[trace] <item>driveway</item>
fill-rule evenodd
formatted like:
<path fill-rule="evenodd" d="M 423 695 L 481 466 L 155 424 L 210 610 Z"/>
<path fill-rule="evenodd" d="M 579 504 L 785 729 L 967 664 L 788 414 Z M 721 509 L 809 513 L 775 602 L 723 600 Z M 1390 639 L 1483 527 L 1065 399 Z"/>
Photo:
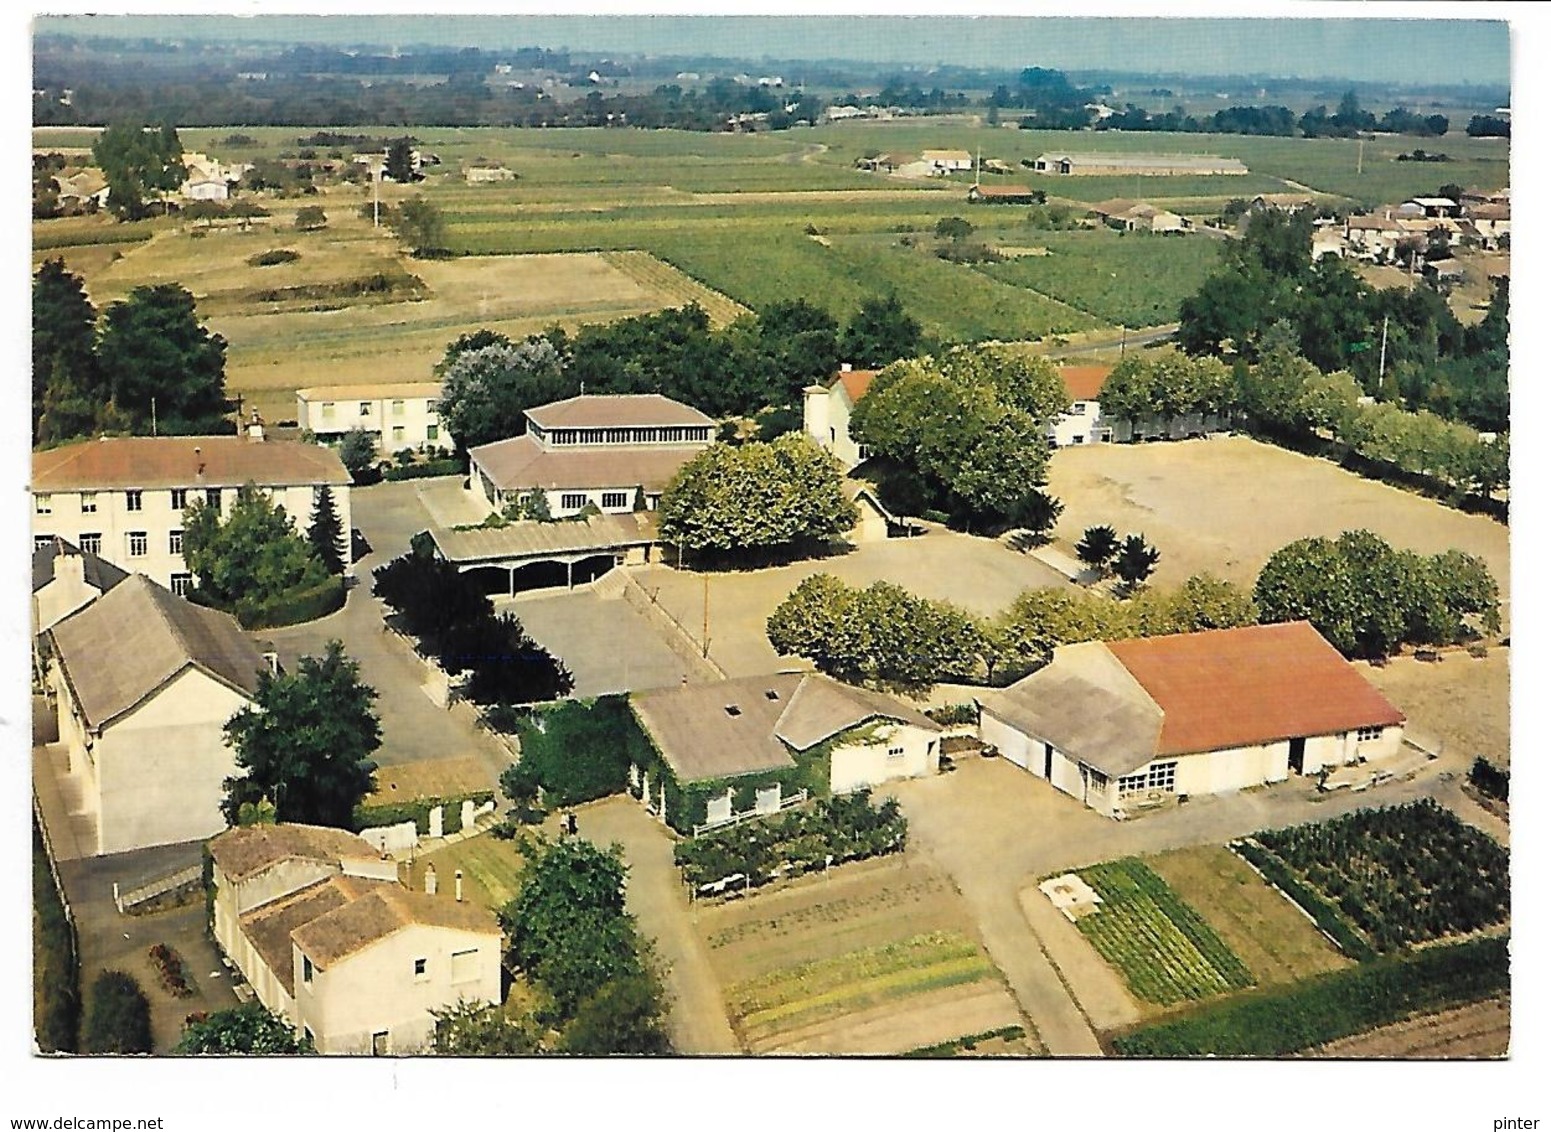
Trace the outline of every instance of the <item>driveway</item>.
<path fill-rule="evenodd" d="M 949 874 L 975 911 L 985 943 L 1052 1055 L 1093 1056 L 1100 1052 L 1094 1029 L 1105 1030 L 1125 1019 L 1124 1002 L 1116 1000 L 1113 978 L 1093 967 L 1090 951 L 1072 946 L 1072 927 L 1063 919 L 1020 907 L 1020 893 L 1045 876 L 1116 858 L 1226 841 L 1264 829 L 1326 819 L 1357 809 L 1432 797 L 1493 837 L 1506 839 L 1506 827 L 1464 796 L 1458 780 L 1437 764 L 1410 782 L 1391 783 L 1362 792 L 1314 796 L 1308 779 L 1221 795 L 1196 795 L 1186 805 L 1121 822 L 1102 816 L 1004 760 L 961 756 L 954 773 L 897 784 L 887 791 L 898 797 L 909 819 L 912 846 Z"/>
<path fill-rule="evenodd" d="M 727 1019 L 718 981 L 690 917 L 690 906 L 673 859 L 673 838 L 631 798 L 614 796 L 577 809 L 578 833 L 598 845 L 621 844 L 628 866 L 626 908 L 635 917 L 642 933 L 656 942 L 657 954 L 667 969 L 666 982 L 670 1000 L 669 1030 L 675 1051 L 682 1054 L 725 1054 L 741 1052 Z"/>

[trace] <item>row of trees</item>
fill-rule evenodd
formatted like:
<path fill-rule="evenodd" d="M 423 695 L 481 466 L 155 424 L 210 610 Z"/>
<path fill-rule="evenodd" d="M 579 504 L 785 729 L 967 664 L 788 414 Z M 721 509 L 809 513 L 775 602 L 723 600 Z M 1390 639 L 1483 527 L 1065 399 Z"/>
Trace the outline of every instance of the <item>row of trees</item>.
<path fill-rule="evenodd" d="M 158 127 L 148 127 L 141 121 L 120 121 L 109 125 L 96 138 L 92 146 L 93 161 L 102 171 L 109 190 L 107 206 L 119 219 L 139 219 L 149 214 L 153 205 L 180 188 L 188 175 L 182 160 L 183 148 L 173 125 L 165 122 Z"/>
<path fill-rule="evenodd" d="M 34 434 L 40 443 L 56 443 L 100 432 L 182 434 L 233 432 L 228 415 L 233 407 L 225 392 L 225 339 L 211 333 L 197 320 L 193 295 L 173 283 L 138 287 L 98 316 L 80 277 L 67 270 L 62 259 L 48 259 L 40 266 L 33 281 L 32 382 Z"/>
<path fill-rule="evenodd" d="M 373 593 L 397 614 L 405 631 L 419 638 L 449 675 L 468 673 L 462 694 L 477 704 L 528 703 L 557 699 L 572 690 L 574 679 L 564 664 L 530 637 L 513 613 L 496 614 L 490 601 L 471 577 L 435 555 L 428 539 L 418 537 L 411 550 L 374 570 Z"/>
<path fill-rule="evenodd" d="M 1042 533 L 1050 529 L 1059 513 L 1059 503 L 1044 492 L 1049 451 L 1046 430 L 1051 420 L 1068 406 L 1071 398 L 1051 361 L 1002 346 L 955 347 L 942 354 L 899 361 L 884 368 L 852 414 L 851 436 L 871 450 L 880 467 L 881 489 L 886 499 L 904 513 L 930 515 L 933 511 L 969 529 L 1022 526 Z"/>
<path fill-rule="evenodd" d="M 664 491 L 658 510 L 662 540 L 714 562 L 768 561 L 776 557 L 798 556 L 821 548 L 853 528 L 858 520 L 857 506 L 844 495 L 839 464 L 806 434 L 793 432 L 769 442 L 754 441 L 738 445 L 714 444 L 682 467 Z"/>
<path fill-rule="evenodd" d="M 1154 113 L 1128 102 L 1123 110 L 1093 123 L 1100 130 L 1238 134 L 1259 136 L 1354 137 L 1360 132 L 1378 131 L 1437 138 L 1448 132 L 1449 118 L 1441 114 L 1423 115 L 1397 105 L 1380 117 L 1362 108 L 1354 90 L 1346 94 L 1333 114 L 1323 105 L 1314 106 L 1300 116 L 1285 105 L 1235 106 L 1219 110 L 1208 116 L 1192 116 L 1178 106 L 1168 112 Z"/>
<path fill-rule="evenodd" d="M 1409 550 L 1398 550 L 1370 531 L 1347 531 L 1337 539 L 1309 538 L 1296 541 L 1274 553 L 1257 578 L 1253 596 L 1263 622 L 1307 620 L 1342 653 L 1350 657 L 1385 657 L 1404 644 L 1423 646 L 1455 643 L 1500 631 L 1499 586 L 1482 560 L 1455 549 L 1426 557 Z"/>
<path fill-rule="evenodd" d="M 1350 263 L 1331 255 L 1312 261 L 1312 212 L 1307 210 L 1291 215 L 1268 211 L 1252 215 L 1242 240 L 1225 242 L 1222 263 L 1181 306 L 1177 343 L 1191 355 L 1230 355 L 1253 362 L 1283 340 L 1271 334 L 1278 322 L 1290 327 L 1297 352 L 1325 373 L 1348 368 L 1367 395 L 1415 409 L 1427 409 L 1487 431 L 1504 432 L 1508 426 L 1507 280 L 1500 281 L 1484 319 L 1472 327 L 1463 326 L 1441 295 L 1429 287 L 1403 287 L 1377 290 L 1362 280 Z"/>
<path fill-rule="evenodd" d="M 436 370 L 445 387 L 438 412 L 462 446 L 472 447 L 522 432 L 524 410 L 579 393 L 662 393 L 714 416 L 750 415 L 770 406 L 799 406 L 803 387 L 832 378 L 843 358 L 862 366 L 878 366 L 914 354 L 921 344 L 921 330 L 894 296 L 866 299 L 844 329 L 830 313 L 802 299 L 780 302 L 717 331 L 704 310 L 695 305 L 580 328 L 573 335 L 558 327 L 519 342 L 487 329 L 463 335 L 450 344 Z"/>
<path fill-rule="evenodd" d="M 879 581 L 863 588 L 852 587 L 832 575 L 820 573 L 805 579 L 767 618 L 767 635 L 778 652 L 807 657 L 822 671 L 849 681 L 920 686 L 943 681 L 1008 683 L 1048 663 L 1056 646 L 1085 641 L 1159 635 L 1253 624 L 1257 613 L 1248 593 L 1233 584 L 1204 574 L 1192 577 L 1175 590 L 1145 590 L 1126 602 L 1089 591 L 1028 589 L 999 614 L 981 618 L 951 603 L 921 598 L 892 583 Z"/>

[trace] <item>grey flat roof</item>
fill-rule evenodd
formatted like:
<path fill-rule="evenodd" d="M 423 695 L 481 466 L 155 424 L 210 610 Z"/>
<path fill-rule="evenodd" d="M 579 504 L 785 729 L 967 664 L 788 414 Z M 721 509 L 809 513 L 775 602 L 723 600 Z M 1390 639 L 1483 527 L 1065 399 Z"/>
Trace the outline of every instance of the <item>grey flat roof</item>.
<path fill-rule="evenodd" d="M 443 558 L 458 564 L 521 558 L 541 558 L 547 555 L 618 550 L 655 543 L 658 539 L 656 516 L 649 511 L 621 515 L 594 515 L 585 520 L 564 520 L 552 522 L 520 521 L 501 528 L 476 528 L 460 530 L 431 529 L 431 536 Z"/>

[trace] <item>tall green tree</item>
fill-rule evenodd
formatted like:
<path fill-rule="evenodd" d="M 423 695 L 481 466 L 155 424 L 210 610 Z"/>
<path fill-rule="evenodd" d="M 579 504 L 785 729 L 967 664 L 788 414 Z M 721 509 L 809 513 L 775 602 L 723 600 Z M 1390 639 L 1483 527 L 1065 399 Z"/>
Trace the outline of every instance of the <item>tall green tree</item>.
<path fill-rule="evenodd" d="M 450 1006 L 431 1010 L 434 1019 L 430 1050 L 434 1055 L 458 1057 L 531 1056 L 544 1051 L 538 1026 L 529 1018 L 511 1019 L 500 1005 L 465 1000 Z"/>
<path fill-rule="evenodd" d="M 225 1055 L 242 1054 L 267 1056 L 312 1053 L 312 1046 L 287 1023 L 256 1002 L 249 1002 L 239 1006 L 210 1013 L 201 1019 L 188 1022 L 173 1052 L 180 1055 Z"/>
<path fill-rule="evenodd" d="M 198 587 L 218 604 L 231 608 L 244 601 L 260 602 L 294 588 L 319 584 L 328 578 L 328 571 L 307 539 L 298 533 L 282 505 L 275 504 L 264 491 L 249 483 L 240 488 L 224 522 L 218 509 L 199 499 L 184 514 L 184 559 L 198 580 Z"/>
<path fill-rule="evenodd" d="M 840 343 L 841 356 L 855 365 L 865 368 L 878 368 L 898 359 L 914 357 L 923 342 L 920 324 L 907 313 L 898 297 L 891 295 L 865 299 L 847 326 Z"/>
<path fill-rule="evenodd" d="M 377 443 L 372 434 L 358 427 L 346 431 L 340 439 L 338 453 L 342 463 L 357 485 L 375 481 L 378 477 L 375 468 L 377 457 Z"/>
<path fill-rule="evenodd" d="M 153 412 L 157 431 L 166 434 L 195 434 L 232 431 L 226 415 L 233 409 L 225 390 L 226 339 L 210 332 L 197 320 L 193 295 L 174 283 L 133 288 L 128 297 L 108 307 L 103 317 L 98 353 L 105 399 L 127 416 L 137 434 L 151 431 Z"/>
<path fill-rule="evenodd" d="M 658 1056 L 672 1054 L 673 1050 L 667 1031 L 667 1003 L 660 978 L 647 969 L 613 979 L 581 1000 L 572 1019 L 561 1036 L 559 1052 L 583 1056 L 627 1055 Z"/>
<path fill-rule="evenodd" d="M 34 276 L 32 296 L 32 421 L 34 433 L 41 441 L 64 440 L 83 431 L 78 415 L 60 420 L 59 404 L 73 392 L 87 404 L 100 391 L 96 352 L 96 312 L 86 294 L 83 278 L 68 271 L 61 258 L 46 259 Z M 45 405 L 52 389 L 55 412 L 44 429 Z"/>
<path fill-rule="evenodd" d="M 401 137 L 391 141 L 387 148 L 384 169 L 387 177 L 398 183 L 408 183 L 417 179 L 413 159 L 413 138 Z"/>
<path fill-rule="evenodd" d="M 805 434 L 791 432 L 768 443 L 756 441 L 737 446 L 715 444 L 684 465 L 664 492 L 658 511 L 662 539 L 690 551 L 715 556 L 741 556 L 771 552 L 798 553 L 844 534 L 857 524 L 857 508 L 843 493 L 840 465 Z"/>
<path fill-rule="evenodd" d="M 223 734 L 235 752 L 238 774 L 225 780 L 222 810 L 229 824 L 235 824 L 241 804 L 271 798 L 279 821 L 350 829 L 354 807 L 372 790 L 375 763 L 369 758 L 381 743 L 380 723 L 372 705 L 378 693 L 360 680 L 358 664 L 346 655 L 340 641 L 330 641 L 322 658 L 302 657 L 293 673 L 262 673 L 253 705 L 244 707 L 227 722 Z"/>
<path fill-rule="evenodd" d="M 1120 548 L 1120 541 L 1113 527 L 1106 525 L 1096 525 L 1085 529 L 1082 537 L 1075 547 L 1076 555 L 1082 563 L 1092 568 L 1101 574 L 1108 572 L 1114 559 Z"/>
<path fill-rule="evenodd" d="M 1122 540 L 1113 562 L 1113 571 L 1128 591 L 1136 589 L 1152 574 L 1160 557 L 1158 549 L 1147 543 L 1143 535 L 1132 533 Z"/>
<path fill-rule="evenodd" d="M 440 253 L 447 250 L 448 232 L 446 220 L 441 210 L 424 196 L 415 196 L 401 203 L 389 212 L 388 221 L 398 238 L 418 256 Z"/>
<path fill-rule="evenodd" d="M 578 386 L 563 371 L 561 357 L 552 343 L 543 338 L 530 338 L 519 343 L 495 342 L 449 354 L 442 370 L 443 392 L 436 409 L 442 422 L 463 450 L 523 433 L 526 429 L 524 414 L 530 408 L 576 394 Z"/>
<path fill-rule="evenodd" d="M 327 484 L 318 490 L 313 517 L 307 533 L 307 539 L 317 557 L 331 574 L 342 574 L 349 555 L 348 535 L 343 531 L 331 489 Z"/>
<path fill-rule="evenodd" d="M 102 170 L 109 189 L 108 208 L 121 219 L 138 219 L 148 213 L 150 202 L 178 189 L 187 177 L 187 171 L 181 160 L 183 151 L 175 129 L 165 124 L 158 128 L 148 128 L 142 123 L 122 122 L 110 125 L 99 134 L 92 148 L 94 162 Z"/>

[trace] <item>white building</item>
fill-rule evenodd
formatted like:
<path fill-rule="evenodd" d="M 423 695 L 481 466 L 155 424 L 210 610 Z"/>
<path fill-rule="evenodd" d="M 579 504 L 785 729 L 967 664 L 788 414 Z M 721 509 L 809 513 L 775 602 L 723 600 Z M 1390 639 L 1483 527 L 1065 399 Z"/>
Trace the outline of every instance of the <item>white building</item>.
<path fill-rule="evenodd" d="M 967 172 L 973 169 L 973 157 L 967 150 L 925 150 L 920 156 L 920 161 L 924 163 L 932 174 L 944 176 L 952 172 Z"/>
<path fill-rule="evenodd" d="M 1066 411 L 1051 422 L 1048 432 L 1052 445 L 1056 447 L 1105 442 L 1112 440 L 1113 429 L 1110 421 L 1102 415 L 1099 397 L 1103 385 L 1113 370 L 1113 366 L 1060 366 L 1059 373 L 1072 400 Z"/>
<path fill-rule="evenodd" d="M 691 784 L 725 784 L 725 790 L 707 799 L 703 811 L 682 815 L 686 833 L 695 827 L 725 824 L 739 816 L 736 799 L 740 779 L 751 784 L 754 813 L 774 813 L 799 797 L 785 772 L 795 772 L 806 760 L 827 759 L 827 783 L 831 794 L 937 773 L 942 728 L 925 715 L 882 694 L 812 673 L 781 673 L 642 692 L 629 697 L 634 714 L 680 789 Z M 653 786 L 651 767 L 637 767 L 635 773 L 643 801 L 666 821 L 665 793 L 661 778 Z"/>
<path fill-rule="evenodd" d="M 804 430 L 825 450 L 839 459 L 846 470 L 851 470 L 867 459 L 870 454 L 865 447 L 852 440 L 850 433 L 850 419 L 856 405 L 867 392 L 879 370 L 855 370 L 849 364 L 841 366 L 841 372 L 827 385 L 813 385 L 804 389 Z"/>
<path fill-rule="evenodd" d="M 375 385 L 351 385 L 302 388 L 297 391 L 298 427 L 312 432 L 321 441 L 334 444 L 348 432 L 359 429 L 374 436 L 380 452 L 387 456 L 404 449 L 419 449 L 427 445 L 443 451 L 453 451 L 455 442 L 442 426 L 436 407 L 443 393 L 440 382 L 410 382 Z"/>
<path fill-rule="evenodd" d="M 499 512 L 535 490 L 544 492 L 552 518 L 576 515 L 590 504 L 606 514 L 624 514 L 635 510 L 639 499 L 647 510 L 655 510 L 664 488 L 683 465 L 712 443 L 713 420 L 700 411 L 657 394 L 582 395 L 533 408 L 526 413 L 527 431 L 522 435 L 470 449 L 470 489 L 484 506 Z"/>
<path fill-rule="evenodd" d="M 341 830 L 295 825 L 232 828 L 210 841 L 214 889 L 213 930 L 217 941 L 245 976 L 260 1002 L 310 1040 L 320 1053 L 389 1055 L 424 1052 L 434 1029 L 433 1011 L 463 1003 L 498 1004 L 501 999 L 501 929 L 491 911 L 462 899 L 458 881 L 452 893 L 414 892 L 397 883 L 397 866 L 357 836 Z"/>
<path fill-rule="evenodd" d="M 49 684 L 56 702 L 60 742 L 67 748 L 70 782 L 95 830 L 92 853 L 107 854 L 209 837 L 226 826 L 220 810 L 224 779 L 237 773 L 235 757 L 222 732 L 227 721 L 250 702 L 267 662 L 229 615 L 190 604 L 142 576 L 135 574 L 48 630 Z"/>
<path fill-rule="evenodd" d="M 1141 202 L 1125 199 L 1115 199 L 1092 206 L 1089 213 L 1099 218 L 1106 226 L 1126 232 L 1141 231 L 1155 233 L 1184 232 L 1193 229 L 1193 223 L 1188 219 L 1172 212 Z"/>
<path fill-rule="evenodd" d="M 32 633 L 36 636 L 91 602 L 128 577 L 127 573 L 96 555 L 84 552 L 64 539 L 57 538 L 34 548 L 32 558 Z"/>
<path fill-rule="evenodd" d="M 1006 689 L 986 695 L 981 704 L 980 737 L 1005 758 L 1094 809 L 1110 814 L 1183 796 L 1231 791 L 1398 752 L 1405 717 L 1305 621 L 1111 642 L 1093 642 L 1058 647 L 1050 664 Z"/>
<path fill-rule="evenodd" d="M 182 437 L 119 437 L 84 441 L 32 453 L 33 534 L 35 548 L 59 537 L 126 570 L 144 574 L 181 595 L 194 583 L 182 550 L 184 509 L 199 500 L 228 512 L 239 488 L 253 482 L 283 508 L 301 533 L 309 526 L 321 488 L 329 487 L 343 531 L 351 530 L 349 476 L 335 452 L 317 445 L 266 439 L 259 435 Z"/>
<path fill-rule="evenodd" d="M 251 164 L 238 163 L 227 165 L 202 153 L 192 152 L 183 154 L 182 161 L 188 175 L 181 188 L 181 194 L 186 199 L 224 201 L 228 199 L 230 185 L 238 182 L 252 168 Z"/>

